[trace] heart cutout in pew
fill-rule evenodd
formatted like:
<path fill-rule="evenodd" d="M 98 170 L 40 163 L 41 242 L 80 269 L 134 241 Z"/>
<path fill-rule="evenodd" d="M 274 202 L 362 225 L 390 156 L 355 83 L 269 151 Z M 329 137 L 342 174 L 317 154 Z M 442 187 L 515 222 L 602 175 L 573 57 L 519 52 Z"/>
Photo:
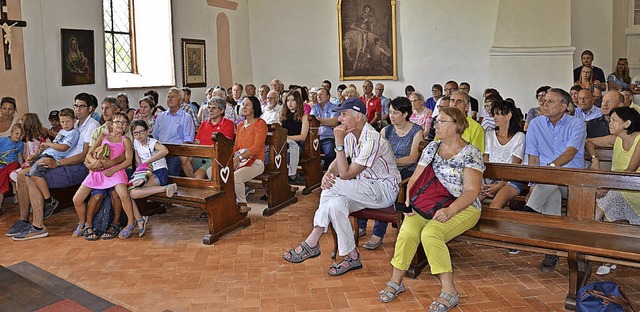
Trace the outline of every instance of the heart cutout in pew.
<path fill-rule="evenodd" d="M 224 166 L 226 167 L 220 169 L 220 176 L 225 185 L 228 180 L 230 172 L 230 170 L 228 166 Z"/>
<path fill-rule="evenodd" d="M 313 145 L 314 151 L 317 151 L 318 149 L 319 144 L 319 140 L 318 139 L 314 139 L 316 140 L 313 140 Z"/>
<path fill-rule="evenodd" d="M 279 170 L 281 163 L 282 159 L 281 155 L 276 155 L 274 158 L 275 164 L 277 169 L 278 168 Z"/>

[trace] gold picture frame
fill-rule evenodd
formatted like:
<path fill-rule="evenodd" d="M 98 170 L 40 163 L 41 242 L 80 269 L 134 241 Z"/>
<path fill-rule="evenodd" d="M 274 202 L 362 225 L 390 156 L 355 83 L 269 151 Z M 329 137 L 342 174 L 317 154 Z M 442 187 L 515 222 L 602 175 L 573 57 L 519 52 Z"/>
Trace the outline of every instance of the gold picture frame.
<path fill-rule="evenodd" d="M 206 45 L 205 40 L 189 39 L 182 38 L 182 63 L 183 85 L 187 87 L 206 87 Z"/>
<path fill-rule="evenodd" d="M 384 80 L 398 80 L 397 67 L 396 22 L 396 0 L 339 0 L 337 5 L 338 17 L 339 47 L 340 73 L 340 80 L 363 80 L 367 79 Z"/>

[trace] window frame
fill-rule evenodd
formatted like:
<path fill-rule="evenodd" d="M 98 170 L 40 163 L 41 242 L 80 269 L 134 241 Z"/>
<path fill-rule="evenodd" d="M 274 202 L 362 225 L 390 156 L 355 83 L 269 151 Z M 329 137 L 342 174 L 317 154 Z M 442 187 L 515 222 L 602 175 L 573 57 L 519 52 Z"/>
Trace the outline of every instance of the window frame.
<path fill-rule="evenodd" d="M 115 70 L 116 67 L 117 69 L 116 60 L 115 44 L 113 44 L 110 51 L 107 50 L 105 45 L 105 62 L 106 70 L 116 73 L 125 73 L 138 74 L 136 47 L 135 26 L 135 15 L 134 0 L 128 0 L 129 16 L 129 32 L 115 31 L 113 9 L 113 0 L 109 0 L 110 6 L 110 17 L 111 30 L 104 29 L 104 23 L 103 25 L 104 41 L 107 42 L 107 36 L 111 36 L 111 42 L 115 43 L 114 35 L 129 35 L 131 70 L 130 72 L 119 72 Z M 114 66 L 114 68 L 107 67 L 107 57 L 112 58 Z M 103 24 L 105 19 L 103 15 Z"/>

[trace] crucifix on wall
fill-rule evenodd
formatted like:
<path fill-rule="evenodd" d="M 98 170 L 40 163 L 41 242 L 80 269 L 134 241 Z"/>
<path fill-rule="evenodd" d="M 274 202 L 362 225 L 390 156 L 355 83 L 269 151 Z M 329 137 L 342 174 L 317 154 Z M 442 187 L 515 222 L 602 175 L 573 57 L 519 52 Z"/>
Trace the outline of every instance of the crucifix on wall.
<path fill-rule="evenodd" d="M 2 30 L 2 37 L 4 56 L 5 70 L 11 70 L 11 46 L 13 40 L 11 30 L 12 27 L 26 27 L 27 23 L 25 21 L 11 20 L 8 19 L 8 13 L 7 0 L 0 0 L 1 9 L 0 20 L 0 27 Z"/>

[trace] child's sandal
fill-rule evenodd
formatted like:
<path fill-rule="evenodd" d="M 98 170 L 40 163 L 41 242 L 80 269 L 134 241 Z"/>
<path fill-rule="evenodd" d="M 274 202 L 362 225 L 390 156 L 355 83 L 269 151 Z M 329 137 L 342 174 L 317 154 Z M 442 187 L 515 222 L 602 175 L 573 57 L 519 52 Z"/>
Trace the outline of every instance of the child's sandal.
<path fill-rule="evenodd" d="M 138 236 L 141 237 L 145 234 L 146 230 L 146 226 L 148 222 L 149 218 L 148 216 L 142 216 L 141 219 L 135 221 L 138 225 L 141 221 L 142 223 L 142 227 L 139 227 L 138 232 Z"/>
<path fill-rule="evenodd" d="M 73 231 L 72 236 L 73 237 L 78 237 L 83 236 L 84 232 L 83 234 L 84 227 L 84 223 L 78 223 L 78 224 L 75 230 Z"/>
<path fill-rule="evenodd" d="M 122 239 L 126 239 L 130 237 L 135 226 L 136 225 L 129 225 L 122 229 L 118 235 L 118 238 Z"/>

